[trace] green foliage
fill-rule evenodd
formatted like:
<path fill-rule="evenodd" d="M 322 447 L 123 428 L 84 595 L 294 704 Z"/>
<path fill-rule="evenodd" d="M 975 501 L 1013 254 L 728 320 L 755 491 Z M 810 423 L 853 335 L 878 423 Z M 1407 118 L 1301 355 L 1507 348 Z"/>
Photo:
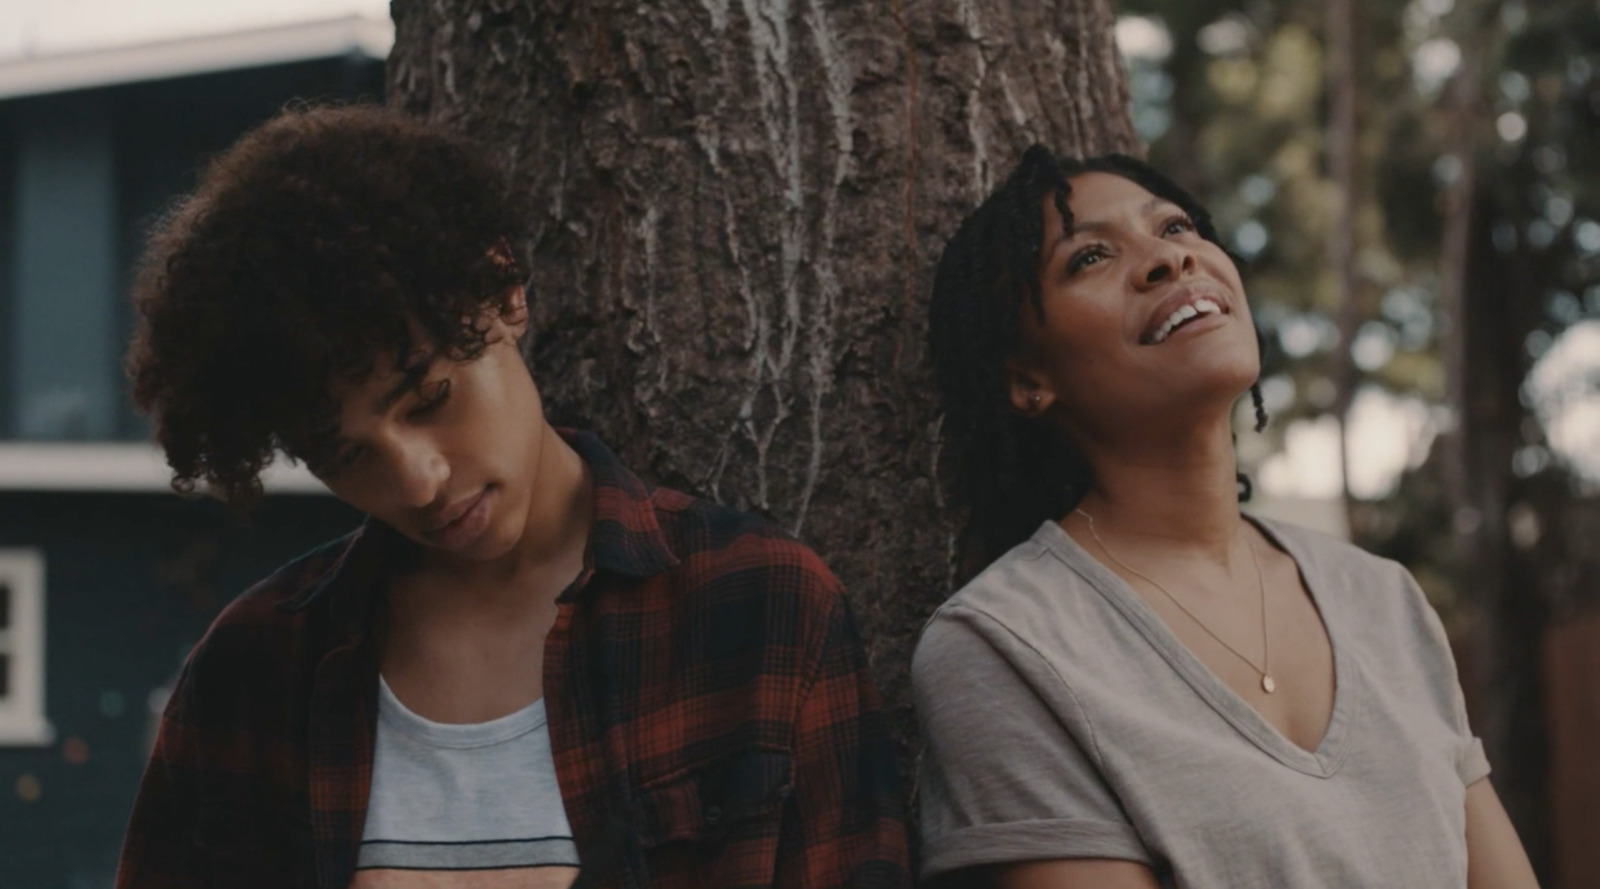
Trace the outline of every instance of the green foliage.
<path fill-rule="evenodd" d="M 1440 343 L 1449 322 L 1439 314 L 1444 194 L 1459 174 L 1464 151 L 1476 160 L 1477 178 L 1496 214 L 1493 248 L 1515 257 L 1525 291 L 1542 295 L 1545 305 L 1527 334 L 1527 371 L 1564 328 L 1600 314 L 1600 13 L 1589 0 L 1529 4 L 1499 0 L 1356 0 L 1357 176 L 1353 213 L 1357 300 L 1363 322 L 1355 342 L 1359 383 L 1442 409 L 1447 385 Z M 1327 164 L 1329 90 L 1326 9 L 1320 0 L 1124 0 L 1118 12 L 1160 21 L 1170 36 L 1170 53 L 1129 59 L 1135 110 L 1154 162 L 1209 200 L 1223 235 L 1251 262 L 1247 282 L 1267 347 L 1264 375 L 1276 380 L 1275 448 L 1291 422 L 1325 413 L 1333 405 L 1339 291 L 1326 248 L 1339 203 Z M 1416 468 L 1388 494 L 1353 510 L 1353 529 L 1364 544 L 1406 559 L 1443 603 L 1451 597 L 1440 580 L 1449 528 L 1448 492 L 1432 464 Z M 1546 433 L 1530 397 L 1520 429 L 1519 474 L 1526 475 L 1551 464 Z M 1451 75 L 1476 72 L 1479 107 L 1464 135 L 1447 92 Z"/>

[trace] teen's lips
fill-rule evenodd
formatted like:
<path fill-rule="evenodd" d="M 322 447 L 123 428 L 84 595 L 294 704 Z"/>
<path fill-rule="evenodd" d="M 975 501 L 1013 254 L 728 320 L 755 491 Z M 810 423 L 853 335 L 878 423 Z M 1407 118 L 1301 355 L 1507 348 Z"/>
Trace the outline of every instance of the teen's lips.
<path fill-rule="evenodd" d="M 471 543 L 487 529 L 495 489 L 487 486 L 477 494 L 454 504 L 444 511 L 445 520 L 426 530 L 424 534 L 431 542 L 443 549 L 452 550 L 462 549 Z"/>

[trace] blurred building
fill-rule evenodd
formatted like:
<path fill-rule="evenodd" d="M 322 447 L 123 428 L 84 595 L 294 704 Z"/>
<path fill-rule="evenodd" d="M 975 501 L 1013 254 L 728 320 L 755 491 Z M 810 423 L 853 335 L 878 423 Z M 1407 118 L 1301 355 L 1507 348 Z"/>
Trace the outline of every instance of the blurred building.
<path fill-rule="evenodd" d="M 270 26 L 211 23 L 210 29 L 163 41 L 129 28 L 130 39 L 112 32 L 93 47 L 42 45 L 34 36 L 5 43 L 13 21 L 0 21 L 0 885 L 9 889 L 108 888 L 156 719 L 183 659 L 224 603 L 283 561 L 354 525 L 359 518 L 301 470 L 274 468 L 265 502 L 246 518 L 209 501 L 184 500 L 170 492 L 168 471 L 128 399 L 120 363 L 133 322 L 125 291 L 148 224 L 174 196 L 191 187 L 199 164 L 292 99 L 378 99 L 392 30 L 387 19 L 369 14 L 285 22 L 280 6 Z M 93 15 L 93 3 L 67 4 L 80 15 Z M 33 13 L 13 8 L 0 18 Z"/>

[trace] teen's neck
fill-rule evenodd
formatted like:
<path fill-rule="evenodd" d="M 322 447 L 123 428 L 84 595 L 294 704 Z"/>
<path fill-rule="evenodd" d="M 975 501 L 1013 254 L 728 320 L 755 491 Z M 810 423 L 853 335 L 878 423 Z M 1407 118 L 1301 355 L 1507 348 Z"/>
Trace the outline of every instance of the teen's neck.
<path fill-rule="evenodd" d="M 394 693 L 413 711 L 436 722 L 481 723 L 521 709 L 544 694 L 543 665 L 544 641 L 558 617 L 557 598 L 581 572 L 593 514 L 593 490 L 588 466 L 555 432 L 547 430 L 530 462 L 536 465 L 524 534 L 508 555 L 490 562 L 447 561 L 427 551 L 418 569 L 390 581 L 381 670 Z"/>
<path fill-rule="evenodd" d="M 527 568 L 557 562 L 581 562 L 593 522 L 594 489 L 590 467 L 552 426 L 543 425 L 543 437 L 523 534 L 518 543 L 505 558 L 487 567 L 505 573 L 516 573 Z"/>

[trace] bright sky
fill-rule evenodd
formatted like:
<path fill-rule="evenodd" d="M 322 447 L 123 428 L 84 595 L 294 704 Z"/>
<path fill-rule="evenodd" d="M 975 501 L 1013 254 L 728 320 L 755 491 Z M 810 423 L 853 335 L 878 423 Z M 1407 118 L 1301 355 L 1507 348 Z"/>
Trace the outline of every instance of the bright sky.
<path fill-rule="evenodd" d="M 1569 326 L 1534 365 L 1526 384 L 1553 452 L 1582 478 L 1600 482 L 1600 321 L 1588 320 Z M 1373 387 L 1358 392 L 1351 409 L 1352 491 L 1361 498 L 1379 498 L 1390 492 L 1404 469 L 1419 466 L 1439 429 L 1427 406 L 1415 397 L 1396 397 Z M 1329 414 L 1313 420 L 1295 421 L 1285 431 L 1285 448 L 1263 461 L 1258 480 L 1266 494 L 1282 497 L 1326 498 L 1340 495 L 1339 423 Z"/>
<path fill-rule="evenodd" d="M 1421 465 L 1438 430 L 1425 402 L 1415 397 L 1396 397 L 1374 386 L 1360 390 L 1352 402 L 1350 422 L 1351 488 L 1354 495 L 1366 499 L 1382 498 L 1392 490 L 1404 470 Z M 1323 499 L 1341 497 L 1342 474 L 1339 447 L 1340 425 L 1334 415 L 1323 415 L 1315 419 L 1293 421 L 1285 431 L 1284 449 L 1263 461 L 1258 480 L 1265 493 L 1280 497 Z"/>
<path fill-rule="evenodd" d="M 1535 365 L 1526 383 L 1553 450 L 1580 474 L 1591 481 L 1600 481 L 1600 321 L 1586 320 L 1573 325 L 1563 332 Z"/>
<path fill-rule="evenodd" d="M 388 20 L 388 0 L 0 0 L 0 61 L 27 55 L 45 55 L 124 46 L 173 39 L 356 16 Z"/>

